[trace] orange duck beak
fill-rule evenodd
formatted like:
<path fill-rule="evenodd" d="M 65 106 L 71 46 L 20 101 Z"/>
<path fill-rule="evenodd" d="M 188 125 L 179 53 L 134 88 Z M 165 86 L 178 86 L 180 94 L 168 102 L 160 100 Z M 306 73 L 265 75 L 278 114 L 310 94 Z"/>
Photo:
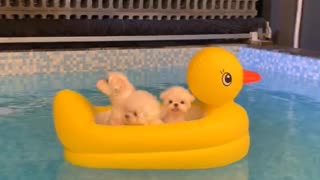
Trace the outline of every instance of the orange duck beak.
<path fill-rule="evenodd" d="M 258 82 L 262 79 L 261 78 L 260 74 L 259 74 L 256 72 L 247 70 L 243 70 L 243 83 L 246 84 Z"/>

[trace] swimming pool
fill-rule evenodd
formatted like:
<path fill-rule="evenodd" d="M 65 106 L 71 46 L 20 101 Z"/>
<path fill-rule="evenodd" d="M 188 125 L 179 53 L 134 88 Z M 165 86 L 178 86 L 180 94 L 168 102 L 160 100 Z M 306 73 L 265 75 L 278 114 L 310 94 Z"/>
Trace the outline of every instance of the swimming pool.
<path fill-rule="evenodd" d="M 249 154 L 245 159 L 226 167 L 208 170 L 178 171 L 136 171 L 87 169 L 73 166 L 63 161 L 61 146 L 57 139 L 53 125 L 51 110 L 51 103 L 53 95 L 60 89 L 68 88 L 78 91 L 88 97 L 90 101 L 98 105 L 104 105 L 108 103 L 108 99 L 96 90 L 94 85 L 97 79 L 104 76 L 105 69 L 114 69 L 124 71 L 138 88 L 148 90 L 157 95 L 165 88 L 171 85 L 185 85 L 185 69 L 188 61 L 192 54 L 201 48 L 193 48 L 118 50 L 80 51 L 74 53 L 64 52 L 31 52 L 0 54 L 0 68 L 2 72 L 0 79 L 0 145 L 1 149 L 0 160 L 0 179 L 49 179 L 69 180 L 106 179 L 218 179 L 229 180 L 233 179 L 242 180 L 255 179 L 262 180 L 297 179 L 317 180 L 320 176 L 318 169 L 320 163 L 320 119 L 320 60 L 242 47 L 226 47 L 238 55 L 244 67 L 257 71 L 262 75 L 263 79 L 260 83 L 245 86 L 236 101 L 247 109 L 250 119 L 251 146 Z M 107 60 L 89 60 L 92 56 Z"/>

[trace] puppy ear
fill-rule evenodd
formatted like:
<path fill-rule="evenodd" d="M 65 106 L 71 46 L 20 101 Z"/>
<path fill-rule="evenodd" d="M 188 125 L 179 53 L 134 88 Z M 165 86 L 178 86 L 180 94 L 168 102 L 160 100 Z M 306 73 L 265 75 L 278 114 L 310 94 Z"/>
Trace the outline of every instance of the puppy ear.
<path fill-rule="evenodd" d="M 191 102 L 195 101 L 195 97 L 189 92 L 189 101 Z"/>
<path fill-rule="evenodd" d="M 114 78 L 115 74 L 114 72 L 107 72 L 107 78 L 109 81 Z"/>
<path fill-rule="evenodd" d="M 166 91 L 163 91 L 160 95 L 160 99 L 162 100 L 166 99 L 168 93 L 167 89 Z"/>

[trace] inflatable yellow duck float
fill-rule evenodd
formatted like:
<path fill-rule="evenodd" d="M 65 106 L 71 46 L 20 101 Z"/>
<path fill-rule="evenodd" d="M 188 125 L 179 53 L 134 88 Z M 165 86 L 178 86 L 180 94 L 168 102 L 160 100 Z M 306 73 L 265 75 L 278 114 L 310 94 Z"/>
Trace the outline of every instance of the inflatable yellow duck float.
<path fill-rule="evenodd" d="M 191 59 L 187 71 L 187 83 L 191 92 L 201 101 L 193 105 L 203 110 L 204 115 L 198 119 L 184 122 L 168 124 L 139 126 L 116 126 L 100 125 L 95 123 L 94 116 L 98 112 L 107 110 L 111 107 L 97 107 L 92 104 L 82 95 L 72 90 L 63 90 L 57 93 L 53 101 L 53 111 L 54 123 L 57 135 L 64 149 L 64 156 L 67 161 L 75 165 L 92 168 L 135 169 L 201 169 L 219 167 L 234 163 L 247 155 L 250 143 L 249 130 L 249 120 L 245 109 L 233 101 L 245 83 L 256 82 L 260 80 L 259 73 L 243 70 L 241 64 L 235 56 L 223 48 L 208 47 L 201 50 Z"/>

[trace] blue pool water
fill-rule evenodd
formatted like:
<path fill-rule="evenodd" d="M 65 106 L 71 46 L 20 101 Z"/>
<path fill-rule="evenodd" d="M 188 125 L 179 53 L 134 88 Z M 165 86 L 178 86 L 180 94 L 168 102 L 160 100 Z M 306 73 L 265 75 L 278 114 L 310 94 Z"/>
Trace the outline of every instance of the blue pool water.
<path fill-rule="evenodd" d="M 250 180 L 318 180 L 320 176 L 320 124 L 320 83 L 262 71 L 263 82 L 245 86 L 236 100 L 247 109 L 250 119 L 251 145 L 250 152 L 246 158 L 234 164 L 227 167 L 208 170 L 178 171 L 142 171 L 102 170 L 88 169 L 75 167 L 63 161 L 62 149 L 56 137 L 51 114 L 51 103 L 53 95 L 60 89 L 69 88 L 80 92 L 97 105 L 105 105 L 109 100 L 95 89 L 95 81 L 99 78 L 104 76 L 104 72 L 21 76 L 22 77 L 7 77 L 0 79 L 0 145 L 1 149 L 0 158 L 0 180 L 36 180 L 40 179 L 53 180 L 102 180 L 124 179 L 129 180 L 186 179 L 195 180 L 193 179 Z M 171 85 L 185 85 L 185 67 L 173 67 L 171 68 L 143 69 L 139 71 L 129 70 L 125 71 L 131 80 L 138 88 L 148 90 L 158 96 L 160 91 Z"/>

